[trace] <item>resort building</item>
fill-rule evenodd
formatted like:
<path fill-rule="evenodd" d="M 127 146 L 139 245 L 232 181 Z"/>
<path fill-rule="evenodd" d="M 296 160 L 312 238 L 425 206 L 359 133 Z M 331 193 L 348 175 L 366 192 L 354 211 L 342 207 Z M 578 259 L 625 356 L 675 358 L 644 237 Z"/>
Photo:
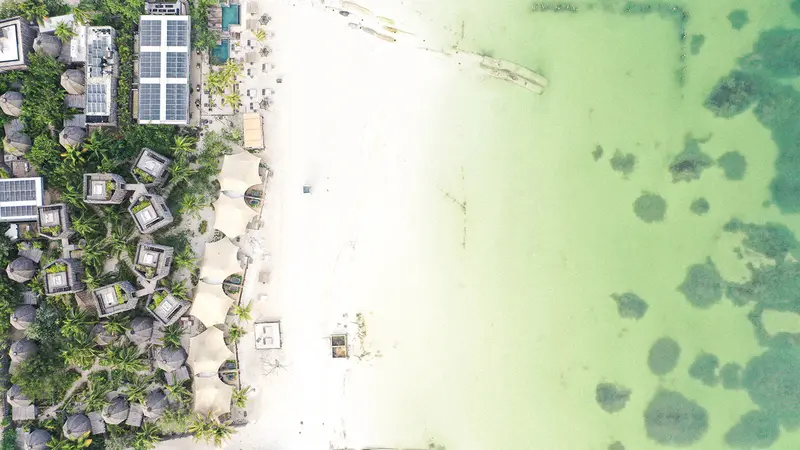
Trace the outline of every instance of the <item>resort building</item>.
<path fill-rule="evenodd" d="M 159 288 L 150 297 L 147 306 L 147 311 L 165 326 L 176 322 L 189 308 L 192 304 L 174 297 L 167 289 Z"/>
<path fill-rule="evenodd" d="M 0 72 L 4 72 L 14 70 L 23 70 L 27 69 L 28 59 L 28 55 L 32 48 L 37 33 L 36 29 L 30 26 L 27 20 L 20 17 L 16 17 L 0 21 Z"/>
<path fill-rule="evenodd" d="M 72 233 L 67 208 L 65 204 L 52 204 L 54 205 L 43 206 L 39 207 L 36 217 L 38 227 L 40 235 L 48 239 L 59 240 L 69 237 Z"/>
<path fill-rule="evenodd" d="M 174 251 L 172 247 L 140 242 L 137 246 L 137 250 L 135 258 L 134 272 L 140 277 L 153 281 L 164 278 L 169 275 Z"/>
<path fill-rule="evenodd" d="M 139 21 L 139 62 L 138 73 L 139 79 L 137 119 L 140 124 L 158 124 L 187 125 L 189 120 L 189 87 L 190 17 L 183 15 L 142 15 Z"/>
<path fill-rule="evenodd" d="M 138 300 L 135 296 L 135 288 L 130 282 L 122 281 L 98 288 L 93 290 L 92 295 L 100 318 L 131 310 L 135 308 Z"/>
<path fill-rule="evenodd" d="M 41 177 L 31 177 L 29 178 L 12 178 L 0 179 L 0 222 L 24 222 L 35 221 L 37 218 L 37 209 L 43 205 L 43 186 Z"/>
<path fill-rule="evenodd" d="M 120 175 L 108 173 L 90 173 L 83 176 L 83 198 L 86 203 L 95 204 L 120 204 L 126 199 L 127 195 L 124 178 Z"/>
<path fill-rule="evenodd" d="M 85 97 L 85 121 L 87 125 L 104 125 L 115 126 L 117 122 L 117 109 L 115 100 L 117 89 L 119 65 L 119 56 L 114 43 L 116 32 L 113 28 L 107 26 L 87 27 L 86 34 Z"/>
<path fill-rule="evenodd" d="M 168 168 L 172 161 L 171 159 L 166 157 L 147 148 L 143 148 L 140 153 L 131 171 L 132 174 L 139 184 L 143 184 L 148 187 L 160 186 L 165 182 L 168 176 Z"/>
<path fill-rule="evenodd" d="M 138 197 L 128 209 L 140 233 L 144 234 L 148 234 L 167 226 L 173 222 L 173 217 L 163 197 L 153 194 L 146 194 Z"/>
<path fill-rule="evenodd" d="M 61 258 L 53 261 L 43 268 L 45 285 L 45 295 L 51 296 L 82 292 L 86 288 L 85 284 L 81 281 L 83 270 L 81 264 L 77 260 L 70 258 Z"/>
<path fill-rule="evenodd" d="M 145 3 L 145 11 L 147 15 L 170 15 L 174 16 L 183 15 L 187 15 L 188 11 L 188 6 L 186 2 L 182 0 L 171 2 L 163 2 L 149 1 Z"/>
<path fill-rule="evenodd" d="M 33 260 L 23 256 L 20 256 L 9 263 L 6 269 L 7 276 L 12 280 L 21 283 L 27 282 L 34 278 L 36 273 L 37 267 Z"/>
<path fill-rule="evenodd" d="M 0 110 L 2 110 L 4 114 L 14 117 L 20 117 L 22 110 L 21 110 L 24 97 L 20 92 L 8 90 L 0 96 Z"/>

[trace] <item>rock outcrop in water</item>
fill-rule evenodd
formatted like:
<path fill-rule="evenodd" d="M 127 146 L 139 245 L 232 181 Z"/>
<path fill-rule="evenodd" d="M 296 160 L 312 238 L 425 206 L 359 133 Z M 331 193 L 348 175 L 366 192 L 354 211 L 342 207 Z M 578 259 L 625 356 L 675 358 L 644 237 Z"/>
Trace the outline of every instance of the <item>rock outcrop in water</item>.
<path fill-rule="evenodd" d="M 595 399 L 598 405 L 607 413 L 615 413 L 624 409 L 631 395 L 631 391 L 623 386 L 611 383 L 599 383 L 596 387 Z"/>
<path fill-rule="evenodd" d="M 616 150 L 610 161 L 611 168 L 615 171 L 620 173 L 626 177 L 634 171 L 636 163 L 636 159 L 635 155 L 629 153 L 625 154 L 618 150 Z"/>
<path fill-rule="evenodd" d="M 593 156 L 594 161 L 599 161 L 602 157 L 604 153 L 604 149 L 601 145 L 597 145 L 592 153 L 592 158 Z"/>
<path fill-rule="evenodd" d="M 741 375 L 742 367 L 736 363 L 727 363 L 720 368 L 719 377 L 721 379 L 723 388 L 728 389 L 737 389 L 741 388 Z"/>
<path fill-rule="evenodd" d="M 684 144 L 684 150 L 675 157 L 669 166 L 669 170 L 672 175 L 673 182 L 687 181 L 687 182 L 699 179 L 703 171 L 714 165 L 714 160 L 700 149 L 700 144 L 708 140 L 699 140 L 687 135 Z"/>
<path fill-rule="evenodd" d="M 745 157 L 737 151 L 731 151 L 723 154 L 717 159 L 717 163 L 723 170 L 724 175 L 726 179 L 734 181 L 742 180 L 746 172 L 747 164 Z"/>
<path fill-rule="evenodd" d="M 660 222 L 664 220 L 667 207 L 666 200 L 658 194 L 644 192 L 634 201 L 633 206 L 634 212 L 638 218 L 647 223 Z"/>
<path fill-rule="evenodd" d="M 690 43 L 689 48 L 690 46 L 690 51 L 691 55 L 698 55 L 701 50 L 705 42 L 705 36 L 701 34 L 696 34 L 691 36 Z"/>
<path fill-rule="evenodd" d="M 717 370 L 719 367 L 719 360 L 715 355 L 707 353 L 700 353 L 690 367 L 688 371 L 690 377 L 699 381 L 708 386 L 715 386 L 718 382 Z"/>
<path fill-rule="evenodd" d="M 629 318 L 637 320 L 641 319 L 646 313 L 649 307 L 646 301 L 634 293 L 628 292 L 621 294 L 612 294 L 611 296 L 616 303 L 619 316 L 622 318 Z"/>
<path fill-rule="evenodd" d="M 758 94 L 758 89 L 753 77 L 743 72 L 735 71 L 727 76 L 722 78 L 712 90 L 708 98 L 705 103 L 705 107 L 710 110 L 718 117 L 729 118 L 733 117 L 745 111 L 757 100 Z"/>
<path fill-rule="evenodd" d="M 625 450 L 625 446 L 619 441 L 615 441 L 609 445 L 607 450 Z"/>
<path fill-rule="evenodd" d="M 710 204 L 706 199 L 701 197 L 701 198 L 696 199 L 691 203 L 690 207 L 690 211 L 696 215 L 701 216 L 706 214 L 710 209 Z"/>
<path fill-rule="evenodd" d="M 734 30 L 740 30 L 749 23 L 749 15 L 747 11 L 742 9 L 738 9 L 731 12 L 727 17 L 731 25 Z"/>
<path fill-rule="evenodd" d="M 725 286 L 724 281 L 712 261 L 709 258 L 705 263 L 699 264 L 695 264 L 689 267 L 684 282 L 677 288 L 692 305 L 698 308 L 708 308 L 719 301 L 722 297 Z"/>
<path fill-rule="evenodd" d="M 798 242 L 790 229 L 784 225 L 779 223 L 753 224 L 749 223 L 745 223 L 738 219 L 731 219 L 723 228 L 725 232 L 740 233 L 744 233 L 745 237 L 742 243 L 745 248 L 751 251 L 762 255 L 777 262 L 783 262 L 792 250 L 798 246 Z"/>
<path fill-rule="evenodd" d="M 775 417 L 785 426 L 790 427 L 800 425 L 800 348 L 790 345 L 783 345 L 779 347 L 769 349 L 762 354 L 751 359 L 747 364 L 742 375 L 742 384 L 752 400 L 762 411 Z"/>
<path fill-rule="evenodd" d="M 680 345 L 674 340 L 668 337 L 662 337 L 654 342 L 649 351 L 648 356 L 648 366 L 650 370 L 654 375 L 661 376 L 673 371 L 677 365 L 681 351 Z"/>
<path fill-rule="evenodd" d="M 677 392 L 668 390 L 661 390 L 653 398 L 644 412 L 644 419 L 647 436 L 659 444 L 674 446 L 688 446 L 699 440 L 707 432 L 709 422 L 707 411 L 700 405 Z"/>
<path fill-rule="evenodd" d="M 780 430 L 778 422 L 774 417 L 762 411 L 751 411 L 741 416 L 739 422 L 735 425 L 726 433 L 724 438 L 727 445 L 733 448 L 740 449 L 769 448 L 776 442 L 780 435 Z"/>

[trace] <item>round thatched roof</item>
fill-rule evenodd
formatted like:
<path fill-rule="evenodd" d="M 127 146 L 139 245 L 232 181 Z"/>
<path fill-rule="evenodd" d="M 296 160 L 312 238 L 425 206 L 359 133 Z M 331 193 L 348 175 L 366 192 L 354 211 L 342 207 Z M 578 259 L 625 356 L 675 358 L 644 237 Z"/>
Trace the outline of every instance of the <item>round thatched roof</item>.
<path fill-rule="evenodd" d="M 117 396 L 103 409 L 102 414 L 103 419 L 106 423 L 116 425 L 121 423 L 127 419 L 129 411 L 129 405 L 125 398 L 121 396 Z"/>
<path fill-rule="evenodd" d="M 151 338 L 153 330 L 153 319 L 142 316 L 132 319 L 130 331 L 128 333 L 129 339 L 134 343 L 143 343 L 147 341 Z"/>
<path fill-rule="evenodd" d="M 106 329 L 103 323 L 97 323 L 93 328 L 90 335 L 98 345 L 103 346 L 108 345 L 116 340 L 116 337 L 109 333 Z"/>
<path fill-rule="evenodd" d="M 23 361 L 35 354 L 38 350 L 37 344 L 28 339 L 24 338 L 14 342 L 11 346 L 9 352 L 11 360 L 18 363 Z"/>
<path fill-rule="evenodd" d="M 69 94 L 78 95 L 84 94 L 85 90 L 85 75 L 83 71 L 74 69 L 69 69 L 64 72 L 61 77 L 61 85 Z"/>
<path fill-rule="evenodd" d="M 24 446 L 24 450 L 48 450 L 47 444 L 51 441 L 52 438 L 49 432 L 43 429 L 35 429 L 28 435 L 25 441 Z"/>
<path fill-rule="evenodd" d="M 64 147 L 76 147 L 84 142 L 86 136 L 86 132 L 81 128 L 72 126 L 68 126 L 61 131 L 59 135 L 59 143 Z"/>
<path fill-rule="evenodd" d="M 32 142 L 29 136 L 18 131 L 14 131 L 6 136 L 4 140 L 6 144 L 6 150 L 10 153 L 16 156 L 21 156 L 29 150 Z"/>
<path fill-rule="evenodd" d="M 145 400 L 143 411 L 144 415 L 149 418 L 157 418 L 161 416 L 167 408 L 169 406 L 167 398 L 164 392 L 160 389 L 156 389 L 149 393 Z"/>
<path fill-rule="evenodd" d="M 8 264 L 6 271 L 9 278 L 16 282 L 23 283 L 32 280 L 36 273 L 36 264 L 30 259 L 24 256 L 20 256 Z"/>
<path fill-rule="evenodd" d="M 10 322 L 13 327 L 19 330 L 26 330 L 35 319 L 36 313 L 36 309 L 30 305 L 19 305 L 12 313 L 10 317 Z"/>
<path fill-rule="evenodd" d="M 36 52 L 48 55 L 54 58 L 58 57 L 60 55 L 62 47 L 62 42 L 53 35 L 41 33 L 34 39 L 33 47 Z"/>
<path fill-rule="evenodd" d="M 87 434 L 91 431 L 91 423 L 89 418 L 83 414 L 72 414 L 66 421 L 62 428 L 63 434 L 66 438 L 75 440 Z"/>
<path fill-rule="evenodd" d="M 20 92 L 14 91 L 8 91 L 0 96 L 0 109 L 7 115 L 15 117 L 19 117 L 21 114 L 21 109 L 24 97 Z"/>
<path fill-rule="evenodd" d="M 25 407 L 31 405 L 32 401 L 23 393 L 21 387 L 15 384 L 11 386 L 11 387 L 6 393 L 8 403 L 12 406 L 21 407 Z"/>
<path fill-rule="evenodd" d="M 155 356 L 156 364 L 158 367 L 166 372 L 171 372 L 176 370 L 185 364 L 187 357 L 186 351 L 182 348 L 174 348 L 162 347 L 156 352 Z"/>

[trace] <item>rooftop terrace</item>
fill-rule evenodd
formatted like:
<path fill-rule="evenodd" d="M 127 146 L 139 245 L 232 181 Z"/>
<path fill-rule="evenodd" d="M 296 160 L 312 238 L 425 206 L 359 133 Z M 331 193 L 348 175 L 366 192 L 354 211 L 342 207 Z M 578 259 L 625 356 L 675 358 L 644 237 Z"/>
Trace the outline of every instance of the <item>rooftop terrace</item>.
<path fill-rule="evenodd" d="M 95 302 L 98 312 L 99 317 L 104 317 L 131 310 L 135 308 L 138 300 L 134 295 L 135 289 L 131 283 L 124 281 L 98 288 L 92 291 L 92 296 Z"/>

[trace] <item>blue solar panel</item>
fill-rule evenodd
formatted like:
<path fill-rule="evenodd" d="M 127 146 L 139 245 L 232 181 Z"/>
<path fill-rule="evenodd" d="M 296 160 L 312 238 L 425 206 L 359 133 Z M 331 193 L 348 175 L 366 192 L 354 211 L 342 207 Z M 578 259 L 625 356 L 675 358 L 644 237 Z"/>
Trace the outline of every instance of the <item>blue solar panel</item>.
<path fill-rule="evenodd" d="M 160 119 L 160 108 L 161 104 L 160 100 L 161 86 L 158 84 L 141 84 L 139 90 L 139 120 L 147 121 Z"/>

